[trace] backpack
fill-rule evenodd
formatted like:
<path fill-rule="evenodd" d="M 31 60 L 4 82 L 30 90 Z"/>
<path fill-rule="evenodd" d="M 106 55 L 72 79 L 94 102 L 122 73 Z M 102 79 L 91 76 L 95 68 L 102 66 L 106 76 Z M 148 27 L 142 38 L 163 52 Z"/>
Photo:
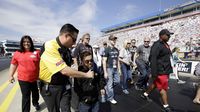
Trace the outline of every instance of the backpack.
<path fill-rule="evenodd" d="M 196 76 L 200 76 L 200 61 L 195 67 L 194 75 Z"/>

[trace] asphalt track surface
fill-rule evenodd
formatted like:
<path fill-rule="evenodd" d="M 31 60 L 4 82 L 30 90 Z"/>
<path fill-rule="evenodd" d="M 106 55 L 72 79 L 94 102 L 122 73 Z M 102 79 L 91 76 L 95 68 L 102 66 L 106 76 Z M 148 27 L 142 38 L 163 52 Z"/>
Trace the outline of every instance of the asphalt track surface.
<path fill-rule="evenodd" d="M 104 103 L 105 104 L 100 104 L 100 112 L 162 112 L 162 105 L 159 93 L 157 90 L 153 91 L 150 95 L 150 98 L 154 101 L 150 102 L 146 101 L 141 98 L 140 97 L 141 93 L 143 93 L 143 91 L 136 91 L 132 85 L 129 89 L 130 94 L 129 95 L 125 95 L 122 91 L 121 87 L 116 85 L 115 90 L 115 99 L 119 102 L 115 105 L 113 105 L 108 102 Z M 184 84 L 179 85 L 175 80 L 171 79 L 169 81 L 169 92 L 168 90 L 169 98 L 169 103 L 172 108 L 173 108 L 174 112 L 200 112 L 200 105 L 195 104 L 194 105 L 192 101 L 195 95 L 196 91 L 196 89 L 193 84 L 194 82 L 198 82 L 198 80 L 196 80 L 190 77 L 181 77 L 181 79 L 186 81 L 186 83 Z M 21 94 L 20 89 L 21 88 L 17 87 L 16 91 L 11 94 L 15 95 L 8 106 L 8 108 L 7 112 L 20 112 L 21 110 Z M 3 87 L 3 83 L 8 79 L 8 69 L 5 69 L 9 67 L 10 59 L 0 59 L 0 85 L 1 89 Z M 1 91 L 0 96 L 1 96 L 0 101 L 0 108 L 2 108 L 3 103 L 6 102 L 5 99 L 9 94 L 13 86 L 13 89 L 15 85 L 8 85 L 5 89 Z M 47 110 L 44 102 L 41 96 L 40 98 L 41 112 L 47 112 Z M 35 110 L 32 106 L 31 111 L 31 112 L 35 112 Z"/>
<path fill-rule="evenodd" d="M 10 65 L 10 61 L 11 59 L 10 58 L 6 58 L 0 57 L 0 71 L 1 71 L 9 67 Z"/>
<path fill-rule="evenodd" d="M 118 104 L 116 105 L 112 105 L 109 107 L 110 104 L 102 104 L 104 107 L 104 109 L 108 108 L 107 110 L 114 112 L 162 112 L 162 105 L 159 93 L 157 90 L 155 90 L 150 94 L 150 98 L 154 101 L 151 102 L 149 102 L 147 101 L 142 99 L 140 96 L 143 92 L 144 91 L 138 91 L 133 88 L 135 87 L 130 88 L 129 90 L 130 94 L 128 95 L 123 94 L 121 89 L 120 87 L 116 87 L 115 91 L 116 95 L 116 97 L 115 97 L 118 102 Z M 178 85 L 176 81 L 172 79 L 170 80 L 169 81 L 169 88 L 168 93 L 169 97 L 169 103 L 172 108 L 174 112 L 200 112 L 200 105 L 195 104 L 194 105 L 192 101 L 195 96 L 196 92 L 196 89 L 194 85 L 193 84 L 194 80 L 187 77 L 185 77 L 181 78 L 187 81 L 185 84 Z M 100 112 L 109 112 L 107 111 L 103 111 L 103 110 Z"/>

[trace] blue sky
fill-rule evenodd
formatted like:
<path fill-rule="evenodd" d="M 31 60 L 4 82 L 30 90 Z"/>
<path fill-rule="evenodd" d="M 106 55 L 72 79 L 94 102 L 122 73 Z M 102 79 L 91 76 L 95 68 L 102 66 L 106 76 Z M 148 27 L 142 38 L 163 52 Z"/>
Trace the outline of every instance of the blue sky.
<path fill-rule="evenodd" d="M 92 39 L 101 35 L 100 30 L 107 27 L 124 22 L 128 20 L 147 15 L 154 12 L 159 11 L 159 9 L 164 9 L 168 8 L 173 7 L 179 4 L 182 4 L 192 0 L 0 0 L 0 41 L 6 39 L 16 40 L 20 40 L 21 37 L 26 34 L 31 36 L 36 39 L 38 38 L 43 41 L 50 40 L 48 39 L 53 39 L 57 36 L 62 25 L 66 23 L 71 23 L 80 30 L 79 38 L 83 33 L 90 32 Z"/>

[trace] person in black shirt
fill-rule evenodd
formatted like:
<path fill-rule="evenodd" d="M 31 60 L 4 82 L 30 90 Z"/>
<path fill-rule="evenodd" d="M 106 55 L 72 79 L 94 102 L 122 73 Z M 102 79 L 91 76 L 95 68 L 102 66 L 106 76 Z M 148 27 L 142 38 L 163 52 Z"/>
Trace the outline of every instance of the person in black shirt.
<path fill-rule="evenodd" d="M 174 34 L 170 32 L 166 29 L 164 29 L 160 31 L 159 35 L 160 39 L 154 43 L 151 49 L 150 54 L 149 60 L 150 62 L 151 73 L 154 80 L 153 84 L 150 86 L 148 90 L 141 95 L 142 98 L 150 101 L 149 97 L 148 96 L 150 92 L 156 88 L 159 90 L 163 103 L 164 111 L 167 112 L 171 112 L 171 110 L 168 104 L 167 94 L 168 84 L 169 74 L 173 72 L 170 59 L 172 55 L 168 44 L 167 43 L 170 38 L 170 35 Z"/>
<path fill-rule="evenodd" d="M 77 70 L 78 66 L 82 65 L 82 62 L 80 56 L 83 52 L 87 51 L 91 53 L 93 53 L 92 46 L 89 45 L 90 39 L 90 35 L 91 34 L 87 33 L 83 35 L 76 47 L 74 51 L 73 52 L 73 53 L 72 57 L 73 55 L 74 64 L 74 68 L 76 68 Z M 72 88 L 72 96 L 73 96 L 71 100 L 72 104 L 72 109 L 76 112 L 78 112 L 78 104 L 79 106 L 78 98 L 77 94 L 74 92 L 74 88 Z M 72 86 L 73 84 L 73 78 L 72 80 Z M 93 57 L 93 54 L 92 55 Z"/>
<path fill-rule="evenodd" d="M 75 78 L 74 87 L 75 91 L 79 97 L 79 112 L 98 112 L 99 108 L 99 102 L 98 100 L 99 96 L 99 92 L 101 95 L 105 95 L 105 91 L 104 88 L 105 84 L 105 80 L 103 75 L 102 72 L 99 71 L 96 64 L 93 61 L 92 54 L 88 51 L 86 51 L 82 53 L 80 57 L 81 57 L 82 65 L 81 64 L 78 68 L 78 70 L 84 72 L 88 72 L 89 70 L 93 70 L 95 75 L 93 79 L 81 78 L 82 79 Z"/>
<path fill-rule="evenodd" d="M 131 42 L 131 47 L 129 48 L 132 55 L 131 58 L 132 62 L 134 62 L 134 56 L 137 50 L 136 44 L 136 40 L 134 39 L 132 39 Z"/>
<path fill-rule="evenodd" d="M 105 88 L 106 90 L 107 97 L 107 101 L 109 101 L 113 104 L 117 104 L 117 102 L 114 98 L 114 90 L 113 88 L 117 85 L 118 85 L 120 81 L 120 77 L 119 74 L 121 74 L 121 69 L 119 61 L 119 51 L 115 46 L 117 39 L 118 38 L 112 35 L 110 36 L 109 37 L 110 45 L 105 49 L 105 53 L 103 57 L 103 64 L 104 76 L 107 81 L 107 84 Z"/>
<path fill-rule="evenodd" d="M 92 47 L 93 46 L 89 45 L 90 39 L 90 35 L 91 34 L 88 33 L 84 34 L 81 40 L 82 42 L 77 45 L 74 51 L 74 57 L 73 55 L 74 59 L 74 63 L 78 66 L 82 63 L 81 62 L 80 56 L 83 52 L 88 51 L 92 53 L 93 53 Z"/>

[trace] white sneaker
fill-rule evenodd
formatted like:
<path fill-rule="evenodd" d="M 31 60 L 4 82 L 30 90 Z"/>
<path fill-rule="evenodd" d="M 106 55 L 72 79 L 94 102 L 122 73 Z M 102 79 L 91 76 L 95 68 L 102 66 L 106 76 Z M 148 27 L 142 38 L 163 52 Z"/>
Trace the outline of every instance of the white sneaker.
<path fill-rule="evenodd" d="M 129 94 L 129 91 L 125 89 L 123 90 L 124 94 Z"/>
<path fill-rule="evenodd" d="M 113 99 L 109 101 L 111 102 L 109 103 L 116 104 L 117 104 L 117 101 Z"/>
<path fill-rule="evenodd" d="M 180 80 L 179 79 L 177 83 L 179 84 L 183 84 L 187 82 L 186 81 Z"/>

